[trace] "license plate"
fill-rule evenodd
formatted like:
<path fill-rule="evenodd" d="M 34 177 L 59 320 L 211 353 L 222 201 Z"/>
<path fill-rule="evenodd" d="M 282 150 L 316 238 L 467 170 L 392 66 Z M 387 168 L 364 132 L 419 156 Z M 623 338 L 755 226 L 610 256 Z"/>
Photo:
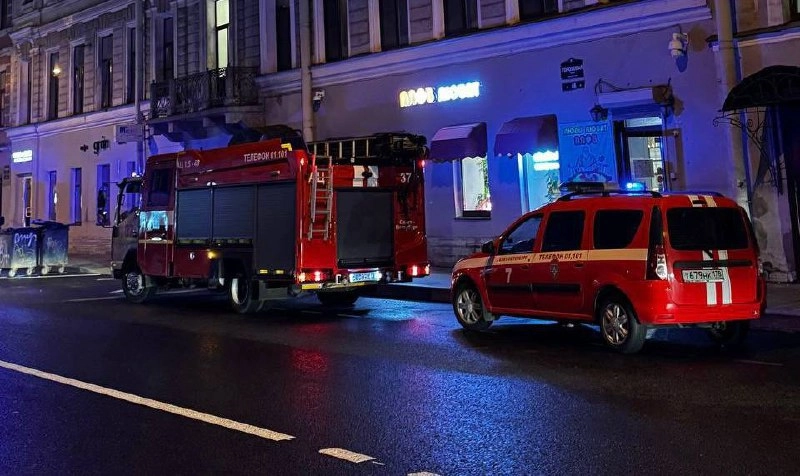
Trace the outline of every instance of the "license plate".
<path fill-rule="evenodd" d="M 684 282 L 695 283 L 715 283 L 724 281 L 723 271 L 720 269 L 708 269 L 706 270 L 682 270 L 683 278 Z"/>
<path fill-rule="evenodd" d="M 349 279 L 352 283 L 371 281 L 379 281 L 379 272 L 374 272 L 351 273 Z"/>

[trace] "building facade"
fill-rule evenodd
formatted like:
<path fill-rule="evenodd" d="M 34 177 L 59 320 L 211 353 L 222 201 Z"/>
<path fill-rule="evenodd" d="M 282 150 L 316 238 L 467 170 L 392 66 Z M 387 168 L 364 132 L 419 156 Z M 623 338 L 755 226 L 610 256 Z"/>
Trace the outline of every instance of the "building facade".
<path fill-rule="evenodd" d="M 422 134 L 429 138 L 430 157 L 425 166 L 429 247 L 433 265 L 448 266 L 502 230 L 512 219 L 553 199 L 565 180 L 604 180 L 655 191 L 714 190 L 736 197 L 753 214 L 757 236 L 778 280 L 796 279 L 797 217 L 790 204 L 791 177 L 782 175 L 784 193 L 761 175 L 748 138 L 719 117 L 730 86 L 720 79 L 726 65 L 714 39 L 719 29 L 718 0 L 349 0 L 204 0 L 107 1 L 5 0 L 7 45 L 0 51 L 0 81 L 6 81 L 2 105 L 7 145 L 0 161 L 9 171 L 2 189 L 2 211 L 8 225 L 21 226 L 34 218 L 71 223 L 70 246 L 72 251 L 107 250 L 110 232 L 97 226 L 99 190 L 112 191 L 117 180 L 140 170 L 145 156 L 166 151 L 224 146 L 267 124 L 289 124 L 315 140 L 399 130 Z M 799 63 L 793 54 L 797 1 L 749 0 L 735 3 L 737 70 L 741 79 L 767 65 Z"/>

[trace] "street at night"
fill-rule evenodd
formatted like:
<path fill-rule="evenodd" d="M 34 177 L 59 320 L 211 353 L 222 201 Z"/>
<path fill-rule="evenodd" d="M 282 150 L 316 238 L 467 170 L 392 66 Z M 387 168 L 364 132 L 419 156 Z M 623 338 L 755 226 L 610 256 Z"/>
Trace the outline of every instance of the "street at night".
<path fill-rule="evenodd" d="M 619 355 L 603 346 L 596 327 L 571 327 L 525 319 L 502 318 L 486 333 L 467 333 L 457 324 L 450 305 L 362 297 L 354 307 L 332 311 L 322 307 L 313 296 L 276 302 L 271 309 L 243 317 L 230 311 L 226 299 L 200 290 L 160 296 L 147 306 L 125 302 L 117 282 L 105 276 L 0 279 L 0 474 L 194 474 L 198 473 L 448 475 L 526 474 L 793 474 L 800 440 L 800 333 L 754 329 L 741 353 L 721 351 L 698 329 L 659 331 L 637 355 Z"/>

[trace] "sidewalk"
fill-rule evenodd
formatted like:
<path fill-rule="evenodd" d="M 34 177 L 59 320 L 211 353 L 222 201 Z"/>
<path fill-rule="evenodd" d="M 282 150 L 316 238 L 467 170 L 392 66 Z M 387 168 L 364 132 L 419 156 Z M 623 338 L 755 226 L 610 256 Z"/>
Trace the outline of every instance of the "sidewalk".
<path fill-rule="evenodd" d="M 795 332 L 800 332 L 800 284 L 767 283 L 767 311 L 766 315 L 754 323 L 754 328 Z M 430 276 L 419 278 L 410 283 L 404 283 L 378 287 L 368 294 L 372 297 L 430 302 L 450 303 L 450 269 L 434 268 Z M 101 256 L 91 255 L 70 255 L 67 270 L 69 272 L 86 274 L 91 273 L 110 275 L 110 259 Z"/>

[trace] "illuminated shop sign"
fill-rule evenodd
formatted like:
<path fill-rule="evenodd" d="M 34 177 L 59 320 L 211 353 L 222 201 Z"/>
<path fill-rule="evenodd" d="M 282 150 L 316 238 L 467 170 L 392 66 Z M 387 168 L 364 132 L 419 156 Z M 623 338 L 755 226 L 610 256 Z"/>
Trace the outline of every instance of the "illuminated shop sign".
<path fill-rule="evenodd" d="M 15 163 L 20 163 L 32 161 L 33 155 L 32 150 L 23 150 L 21 151 L 16 151 L 12 153 L 12 161 Z"/>
<path fill-rule="evenodd" d="M 399 95 L 400 108 L 436 103 L 440 103 L 457 100 L 476 98 L 480 96 L 480 82 L 476 82 L 462 83 L 438 87 L 423 87 L 401 91 Z"/>

